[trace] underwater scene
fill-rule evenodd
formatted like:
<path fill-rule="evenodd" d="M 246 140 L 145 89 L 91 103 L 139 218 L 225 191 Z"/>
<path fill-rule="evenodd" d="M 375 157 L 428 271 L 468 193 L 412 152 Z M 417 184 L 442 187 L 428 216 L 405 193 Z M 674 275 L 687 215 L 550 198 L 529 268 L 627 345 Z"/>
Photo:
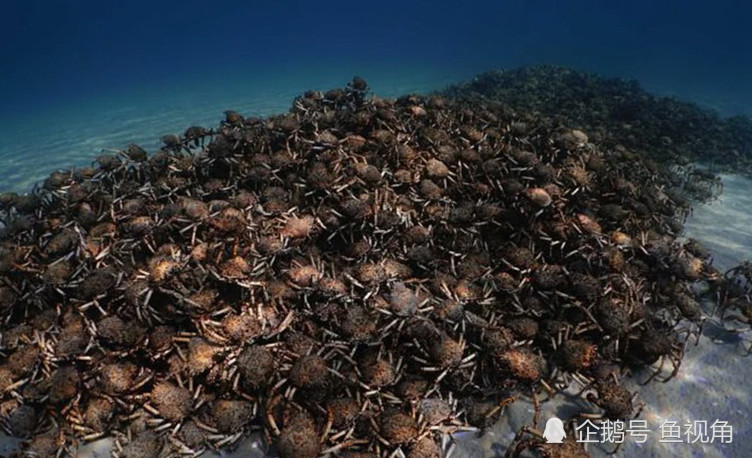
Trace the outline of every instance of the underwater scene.
<path fill-rule="evenodd" d="M 0 50 L 0 457 L 502 458 L 641 457 L 750 457 L 752 383 L 752 37 L 746 32 L 752 7 L 742 2 L 609 2 L 587 1 L 348 2 L 62 1 L 4 2 Z"/>

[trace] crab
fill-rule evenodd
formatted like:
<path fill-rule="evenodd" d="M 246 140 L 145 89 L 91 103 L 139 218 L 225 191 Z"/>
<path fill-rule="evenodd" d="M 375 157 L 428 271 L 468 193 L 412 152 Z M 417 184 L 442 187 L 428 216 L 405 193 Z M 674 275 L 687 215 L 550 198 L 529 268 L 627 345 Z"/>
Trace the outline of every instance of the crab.
<path fill-rule="evenodd" d="M 660 325 L 649 325 L 644 327 L 639 335 L 632 338 L 631 346 L 632 352 L 631 357 L 643 364 L 652 364 L 660 360 L 658 367 L 654 371 L 642 384 L 646 384 L 656 378 L 664 384 L 674 378 L 679 372 L 681 361 L 685 352 L 688 339 L 686 338 L 692 331 L 688 328 L 683 331 L 685 335 L 683 339 L 677 332 Z M 670 374 L 659 379 L 667 360 L 672 366 Z"/>
<path fill-rule="evenodd" d="M 538 452 L 542 458 L 590 458 L 591 455 L 584 449 L 583 445 L 575 440 L 573 434 L 569 434 L 561 443 L 550 444 L 545 441 L 542 433 L 536 429 L 525 426 L 517 434 L 513 442 L 507 449 L 505 454 L 505 458 L 519 458 L 525 450 L 532 449 Z"/>
<path fill-rule="evenodd" d="M 752 262 L 747 261 L 726 271 L 723 276 L 719 293 L 719 298 L 720 320 L 725 321 L 730 310 L 736 310 L 730 317 L 746 325 L 752 324 Z M 752 354 L 752 341 L 747 349 L 747 354 Z M 738 332 L 742 330 L 739 329 L 732 329 L 733 332 Z"/>
<path fill-rule="evenodd" d="M 288 401 L 283 401 L 281 397 L 273 397 L 266 409 L 267 413 L 267 420 L 272 429 L 274 436 L 274 441 L 279 451 L 281 458 L 315 458 L 320 454 L 322 447 L 322 438 L 320 434 L 320 426 L 314 416 L 306 410 Z"/>
<path fill-rule="evenodd" d="M 640 403 L 635 404 L 635 399 L 638 392 L 630 393 L 622 384 L 607 377 L 597 380 L 586 387 L 583 391 L 587 391 L 593 387 L 596 393 L 591 392 L 587 393 L 586 399 L 604 410 L 603 413 L 581 413 L 580 417 L 588 419 L 599 419 L 606 418 L 612 420 L 625 420 L 637 418 L 641 412 L 644 405 Z"/>

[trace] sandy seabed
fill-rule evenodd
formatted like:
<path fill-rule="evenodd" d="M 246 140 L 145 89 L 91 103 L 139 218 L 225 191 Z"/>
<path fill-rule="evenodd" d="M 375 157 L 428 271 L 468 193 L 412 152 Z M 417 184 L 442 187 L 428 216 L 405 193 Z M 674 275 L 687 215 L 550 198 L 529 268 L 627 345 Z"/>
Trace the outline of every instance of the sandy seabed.
<path fill-rule="evenodd" d="M 639 419 L 645 419 L 651 432 L 645 444 L 637 444 L 627 438 L 620 454 L 624 456 L 660 457 L 664 456 L 743 457 L 749 456 L 744 439 L 750 431 L 749 421 L 750 405 L 749 382 L 752 378 L 752 366 L 746 354 L 752 334 L 740 323 L 721 323 L 717 317 L 709 316 L 698 345 L 689 345 L 677 377 L 666 384 L 652 383 L 646 387 L 638 385 L 652 373 L 647 370 L 624 381 L 631 390 L 639 389 L 639 398 L 646 404 Z M 752 257 L 752 194 L 752 181 L 737 176 L 723 175 L 725 190 L 719 201 L 695 206 L 693 214 L 686 223 L 686 236 L 698 239 L 712 250 L 715 264 L 722 272 Z M 452 457 L 502 457 L 517 430 L 533 420 L 533 408 L 531 403 L 521 401 L 509 406 L 497 425 L 480 438 L 465 435 L 460 439 Z M 659 443 L 661 423 L 665 420 L 673 420 L 683 425 L 686 421 L 706 420 L 709 424 L 716 420 L 727 421 L 733 428 L 733 441 L 729 444 Z M 146 118 L 133 120 L 134 125 L 121 126 L 117 137 L 98 138 L 94 136 L 86 136 L 88 144 L 77 145 L 78 156 L 72 158 L 80 164 L 92 156 L 91 151 L 133 140 L 130 136 L 137 124 L 158 124 L 167 118 Z M 554 415 L 565 418 L 587 406 L 596 411 L 594 406 L 571 394 L 579 388 L 574 386 L 570 392 L 558 394 L 554 400 L 542 406 L 542 422 Z M 8 157 L 0 159 L 1 168 L 11 175 L 4 177 L 23 189 L 30 183 L 28 164 L 14 163 Z M 228 457 L 262 457 L 266 454 L 252 440 L 247 440 L 234 452 L 220 455 Z M 103 440 L 89 444 L 81 450 L 81 457 L 109 457 L 110 440 Z M 12 450 L 16 441 L 9 438 L 2 441 L 1 455 Z M 589 451 L 595 456 L 606 456 L 610 448 L 590 447 Z M 42 149 L 51 151 L 61 146 L 52 141 Z M 265 112 L 279 111 L 278 106 L 267 106 Z M 707 314 L 713 310 L 713 304 L 709 303 L 704 306 Z M 58 159 L 69 166 L 71 156 Z M 111 113 L 112 119 L 120 118 L 123 113 Z M 147 139 L 158 138 L 149 131 Z M 289 100 L 286 93 L 278 97 Z M 737 327 L 739 332 L 728 331 Z M 189 125 L 183 121 L 179 125 Z"/>

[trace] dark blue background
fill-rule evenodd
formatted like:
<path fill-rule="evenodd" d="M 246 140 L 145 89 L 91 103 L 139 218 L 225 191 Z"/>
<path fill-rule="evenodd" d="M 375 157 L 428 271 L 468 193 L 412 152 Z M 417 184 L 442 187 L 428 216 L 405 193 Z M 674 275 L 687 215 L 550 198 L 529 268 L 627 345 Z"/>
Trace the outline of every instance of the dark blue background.
<path fill-rule="evenodd" d="M 351 67 L 355 73 L 362 62 L 407 63 L 439 69 L 465 68 L 468 74 L 489 69 L 535 63 L 557 63 L 602 73 L 635 77 L 664 92 L 713 94 L 726 99 L 752 100 L 752 65 L 749 26 L 752 10 L 741 1 L 686 2 L 682 1 L 451 1 L 225 1 L 191 0 L 171 1 L 2 1 L 0 32 L 0 114 L 31 110 L 39 106 L 70 101 L 88 94 L 111 91 L 148 81 L 180 81 L 211 76 L 214 80 L 234 71 L 269 72 L 326 65 Z"/>

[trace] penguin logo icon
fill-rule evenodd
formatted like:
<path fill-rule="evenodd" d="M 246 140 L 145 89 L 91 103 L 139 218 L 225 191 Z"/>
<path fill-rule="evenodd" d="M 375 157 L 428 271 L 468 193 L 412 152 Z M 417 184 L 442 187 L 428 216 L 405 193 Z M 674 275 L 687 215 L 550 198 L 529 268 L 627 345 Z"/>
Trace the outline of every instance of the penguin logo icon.
<path fill-rule="evenodd" d="M 556 417 L 551 417 L 546 423 L 545 429 L 543 434 L 543 438 L 546 439 L 546 443 L 562 443 L 562 441 L 566 436 L 564 429 L 563 423 L 560 419 Z"/>

